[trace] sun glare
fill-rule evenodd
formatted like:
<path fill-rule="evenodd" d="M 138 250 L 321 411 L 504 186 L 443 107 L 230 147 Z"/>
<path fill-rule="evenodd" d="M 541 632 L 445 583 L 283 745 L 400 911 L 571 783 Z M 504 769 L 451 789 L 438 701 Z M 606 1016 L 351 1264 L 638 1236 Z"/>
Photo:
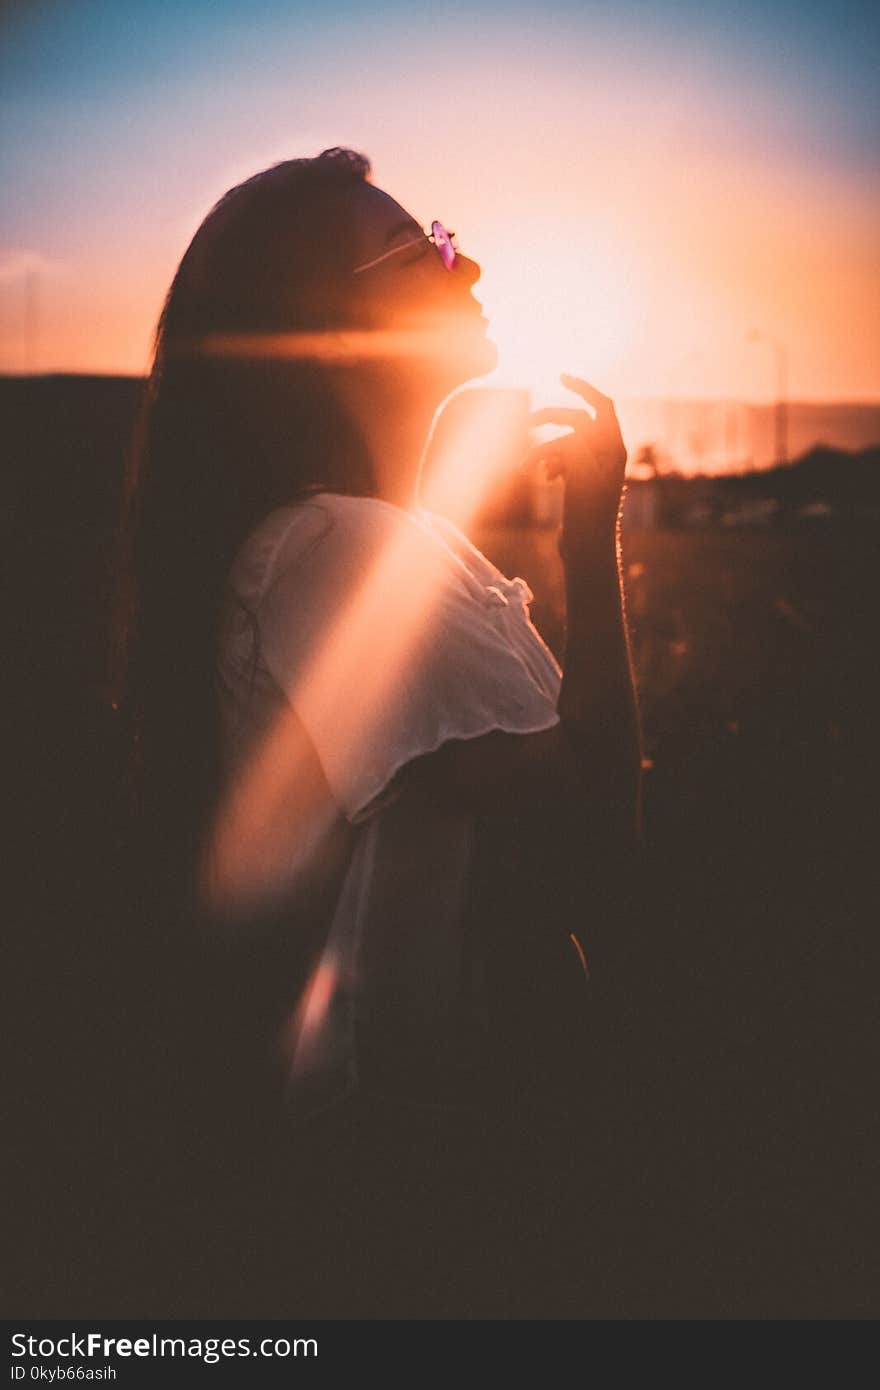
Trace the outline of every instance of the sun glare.
<path fill-rule="evenodd" d="M 600 246 L 562 245 L 556 237 L 536 228 L 528 243 L 528 253 L 519 255 L 501 245 L 483 275 L 480 288 L 490 319 L 491 333 L 499 347 L 499 365 L 492 379 L 503 385 L 528 388 L 539 405 L 559 398 L 559 373 L 567 372 L 600 382 L 612 393 L 615 388 L 615 374 L 639 330 L 639 303 L 633 271 L 612 252 Z"/>
<path fill-rule="evenodd" d="M 213 904 L 222 914 L 225 896 L 231 911 L 294 889 L 290 870 L 307 857 L 316 835 L 329 829 L 326 805 L 317 794 L 313 807 L 306 795 L 315 753 L 303 746 L 302 729 L 310 730 L 317 745 L 332 750 L 333 766 L 324 769 L 334 789 L 371 784 L 371 752 L 380 723 L 394 716 L 395 700 L 407 691 L 406 668 L 428 631 L 431 613 L 448 579 L 448 567 L 434 538 L 415 512 L 382 549 L 362 583 L 329 630 L 307 669 L 299 674 L 288 693 L 297 718 L 280 717 L 227 790 L 216 816 L 212 858 L 223 870 L 212 888 Z M 477 461 L 493 454 L 502 422 L 496 410 L 476 422 L 464 411 L 461 428 L 450 432 L 433 471 L 432 506 L 442 499 L 452 507 L 460 524 L 467 525 L 497 475 Z M 305 996 L 290 1019 L 286 1036 L 294 1080 L 322 1047 L 322 1024 L 332 1009 L 336 989 L 343 986 L 332 933 Z M 301 788 L 297 824 L 303 826 L 300 846 L 271 832 L 285 801 L 285 787 Z"/>

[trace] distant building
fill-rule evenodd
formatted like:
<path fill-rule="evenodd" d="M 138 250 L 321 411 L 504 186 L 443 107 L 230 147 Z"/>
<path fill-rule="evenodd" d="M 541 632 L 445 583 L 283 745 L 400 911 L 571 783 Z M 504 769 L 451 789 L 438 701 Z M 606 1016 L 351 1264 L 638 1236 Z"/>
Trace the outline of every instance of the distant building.
<path fill-rule="evenodd" d="M 646 530 L 656 528 L 659 522 L 661 498 L 657 452 L 653 445 L 647 444 L 641 448 L 634 462 L 629 467 L 627 473 L 627 486 L 622 515 L 622 527 L 629 530 Z"/>

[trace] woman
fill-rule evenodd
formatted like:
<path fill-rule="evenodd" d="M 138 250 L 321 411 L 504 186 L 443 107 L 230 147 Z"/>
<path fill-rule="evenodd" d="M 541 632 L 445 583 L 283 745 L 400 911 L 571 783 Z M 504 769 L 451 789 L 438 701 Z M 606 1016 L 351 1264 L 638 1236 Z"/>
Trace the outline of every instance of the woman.
<path fill-rule="evenodd" d="M 616 533 L 626 455 L 610 401 L 583 381 L 562 378 L 591 407 L 536 411 L 531 421 L 571 426 L 571 434 L 530 452 L 566 478 L 561 542 L 568 610 L 564 676 L 528 619 L 528 587 L 505 577 L 450 524 L 418 507 L 418 467 L 434 412 L 455 387 L 492 369 L 497 356 L 471 288 L 481 273 L 436 222 L 430 238 L 400 205 L 368 182 L 368 161 L 348 150 L 275 166 L 228 193 L 203 222 L 178 269 L 160 323 L 143 438 L 129 481 L 130 575 L 124 629 L 128 706 L 136 736 L 141 805 L 167 889 L 227 940 L 285 941 L 283 966 L 256 952 L 255 976 L 275 974 L 277 1016 L 263 989 L 259 1008 L 277 1043 L 294 1115 L 435 1116 L 486 1114 L 527 1095 L 573 1104 L 582 1071 L 583 934 L 600 957 L 617 879 L 636 836 L 639 763 L 636 713 L 623 614 Z"/>

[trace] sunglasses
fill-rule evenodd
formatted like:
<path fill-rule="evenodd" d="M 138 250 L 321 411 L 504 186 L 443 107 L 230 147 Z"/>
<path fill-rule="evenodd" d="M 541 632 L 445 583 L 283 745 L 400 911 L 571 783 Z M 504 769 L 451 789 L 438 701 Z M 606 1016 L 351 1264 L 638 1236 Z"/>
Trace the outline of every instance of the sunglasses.
<path fill-rule="evenodd" d="M 431 232 L 419 236 L 392 248 L 383 254 L 353 269 L 353 274 L 359 274 L 383 262 L 401 251 L 422 243 L 424 236 L 437 250 L 446 269 L 450 271 L 454 268 L 456 261 L 456 248 L 454 244 L 454 233 L 447 231 L 443 224 L 436 220 L 431 223 Z"/>

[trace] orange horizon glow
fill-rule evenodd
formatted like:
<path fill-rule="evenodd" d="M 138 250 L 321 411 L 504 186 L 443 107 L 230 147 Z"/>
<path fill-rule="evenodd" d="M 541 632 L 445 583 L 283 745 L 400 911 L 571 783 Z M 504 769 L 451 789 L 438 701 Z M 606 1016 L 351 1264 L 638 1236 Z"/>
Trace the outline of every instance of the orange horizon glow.
<path fill-rule="evenodd" d="M 824 38 L 744 0 L 749 22 L 724 24 L 684 5 L 596 8 L 469 7 L 463 36 L 457 23 L 440 32 L 416 6 L 347 14 L 345 26 L 269 0 L 247 8 L 221 0 L 210 17 L 158 18 L 143 38 L 157 46 L 148 63 L 126 42 L 127 0 L 119 0 L 104 22 L 121 28 L 116 85 L 87 81 L 103 60 L 93 37 L 77 52 L 83 90 L 63 67 L 64 82 L 40 87 L 52 65 L 36 63 L 17 96 L 23 119 L 7 135 L 11 159 L 27 145 L 19 170 L 21 211 L 0 246 L 0 372 L 142 374 L 148 369 L 154 328 L 175 269 L 202 217 L 227 188 L 273 162 L 345 143 L 368 153 L 375 180 L 425 224 L 440 216 L 484 271 L 478 286 L 500 362 L 487 383 L 527 389 L 538 406 L 559 399 L 560 372 L 592 379 L 615 399 L 771 402 L 775 382 L 767 351 L 747 340 L 753 328 L 786 345 L 792 401 L 880 402 L 880 285 L 876 256 L 880 195 L 866 135 L 871 101 L 854 79 L 860 33 L 826 15 Z M 54 24 L 77 25 L 75 6 L 45 24 L 50 46 Z M 367 39 L 376 63 L 362 61 Z"/>
<path fill-rule="evenodd" d="M 589 205 L 548 209 L 544 219 L 519 217 L 489 197 L 457 199 L 456 221 L 473 232 L 458 234 L 464 248 L 483 265 L 477 294 L 486 306 L 490 335 L 499 345 L 499 365 L 489 382 L 529 389 L 540 404 L 553 397 L 561 371 L 600 381 L 614 397 L 767 401 L 773 397 L 772 374 L 747 335 L 755 327 L 787 343 L 790 355 L 792 400 L 880 402 L 880 350 L 872 352 L 880 316 L 874 246 L 877 219 L 868 207 L 841 206 L 838 190 L 790 189 L 785 197 L 745 171 L 704 169 L 689 190 L 645 181 L 641 193 L 649 207 L 662 206 L 662 218 L 650 218 L 650 230 L 627 218 L 625 205 L 612 217 Z M 149 369 L 154 331 L 165 292 L 190 233 L 171 241 L 163 229 L 146 261 L 133 265 L 118 245 L 96 245 L 78 268 L 0 251 L 0 373 L 142 375 Z M 422 179 L 409 205 L 432 207 L 439 197 Z M 504 233 L 508 215 L 517 222 L 515 245 Z M 396 194 L 393 174 L 373 180 Z M 725 211 L 728 198 L 736 204 L 736 220 Z M 712 214 L 702 205 L 710 195 Z"/>

